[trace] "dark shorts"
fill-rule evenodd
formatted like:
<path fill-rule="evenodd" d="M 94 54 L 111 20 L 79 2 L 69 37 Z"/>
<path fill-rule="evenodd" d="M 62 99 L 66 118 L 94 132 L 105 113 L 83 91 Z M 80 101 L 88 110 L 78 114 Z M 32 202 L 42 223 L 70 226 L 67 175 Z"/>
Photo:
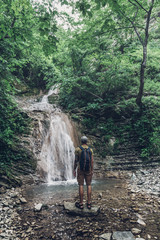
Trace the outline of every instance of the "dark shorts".
<path fill-rule="evenodd" d="M 87 172 L 81 171 L 78 169 L 77 174 L 77 180 L 79 185 L 84 185 L 84 179 L 86 183 L 86 185 L 91 185 L 92 177 L 92 173 L 91 172 Z"/>

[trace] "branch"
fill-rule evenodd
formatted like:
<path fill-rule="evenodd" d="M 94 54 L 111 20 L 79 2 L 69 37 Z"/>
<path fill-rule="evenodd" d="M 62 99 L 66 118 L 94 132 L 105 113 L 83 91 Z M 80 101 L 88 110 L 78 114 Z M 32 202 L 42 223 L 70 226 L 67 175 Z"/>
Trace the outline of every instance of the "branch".
<path fill-rule="evenodd" d="M 136 0 L 132 0 L 134 1 L 147 13 L 149 12 Z"/>
<path fill-rule="evenodd" d="M 139 40 L 140 40 L 141 44 L 144 45 L 143 40 L 140 35 L 138 31 L 136 26 L 134 25 L 134 21 L 133 23 L 128 17 L 128 19 L 131 23 L 137 35 Z"/>
<path fill-rule="evenodd" d="M 92 35 L 94 36 L 99 36 L 105 34 L 109 32 L 112 32 L 125 29 L 133 29 L 133 26 L 128 26 L 130 27 L 122 27 L 116 28 L 111 31 L 112 30 L 109 31 L 101 32 L 97 34 Z M 139 26 L 137 26 L 135 27 L 143 30 L 144 30 L 144 28 Z"/>
<path fill-rule="evenodd" d="M 149 26 L 150 22 L 151 14 L 153 8 L 154 2 L 154 0 L 152 0 L 152 5 L 150 7 L 147 17 L 146 25 L 145 32 L 145 45 L 147 45 L 147 43 L 149 35 Z"/>
<path fill-rule="evenodd" d="M 138 6 L 132 2 L 130 1 L 132 0 L 128 0 L 131 4 L 135 6 L 136 10 L 135 14 L 134 19 L 135 20 L 138 13 Z"/>
<path fill-rule="evenodd" d="M 137 28 L 132 20 L 127 16 L 126 16 L 125 12 L 124 12 L 119 8 L 120 13 L 131 23 L 138 37 L 138 38 L 142 45 L 144 45 L 143 40 L 140 35 L 137 29 Z M 114 0 L 114 1 L 116 4 L 118 3 Z M 137 0 L 133 0 L 135 1 Z M 136 18 L 136 15 L 135 16 Z"/>
<path fill-rule="evenodd" d="M 97 98 L 101 99 L 102 100 L 104 99 L 99 96 L 91 92 L 84 89 L 82 90 L 96 97 Z"/>

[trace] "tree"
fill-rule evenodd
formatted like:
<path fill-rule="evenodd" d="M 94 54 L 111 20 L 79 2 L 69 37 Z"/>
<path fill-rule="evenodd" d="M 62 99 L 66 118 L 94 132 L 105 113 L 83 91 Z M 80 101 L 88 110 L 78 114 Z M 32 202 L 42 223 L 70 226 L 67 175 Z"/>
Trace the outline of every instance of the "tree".
<path fill-rule="evenodd" d="M 140 69 L 140 75 L 139 79 L 140 83 L 139 86 L 139 90 L 136 98 L 136 102 L 140 109 L 142 108 L 142 100 L 144 88 L 144 84 L 145 72 L 147 61 L 147 50 L 149 38 L 149 28 L 152 20 L 153 23 L 154 21 L 153 9 L 158 5 L 158 1 L 154 0 L 146 0 L 142 3 L 138 0 L 111 0 L 105 1 L 107 0 L 93 0 L 89 1 L 84 0 L 76 2 L 76 6 L 83 12 L 84 16 L 88 13 L 91 17 L 91 13 L 94 9 L 107 8 L 109 7 L 112 12 L 110 16 L 115 22 L 117 26 L 114 30 L 125 31 L 130 33 L 131 37 L 131 30 L 133 30 L 137 36 L 142 46 L 143 51 L 141 64 Z M 108 31 L 113 30 L 109 29 L 107 23 L 108 17 L 107 15 L 107 19 L 106 24 Z M 96 8 L 95 6 L 96 3 Z"/>
<path fill-rule="evenodd" d="M 58 36 L 59 40 L 58 47 L 54 60 L 57 69 L 60 74 L 56 81 L 61 82 L 60 103 L 64 108 L 69 110 L 73 117 L 83 125 L 85 130 L 89 129 L 90 134 L 98 133 L 102 140 L 100 145 L 111 136 L 119 134 L 120 141 L 123 141 L 122 136 L 126 132 L 137 139 L 137 144 L 141 152 L 141 157 L 148 157 L 154 153 L 159 153 L 158 144 L 159 128 L 157 111 L 159 107 L 159 93 L 160 88 L 159 79 L 159 67 L 158 63 L 160 58 L 158 53 L 159 35 L 158 27 L 155 22 L 154 18 L 159 10 L 155 4 L 151 12 L 148 29 L 152 34 L 147 44 L 148 56 L 149 63 L 146 67 L 145 85 L 143 84 L 144 91 L 143 106 L 142 101 L 143 91 L 142 93 L 140 103 L 136 103 L 137 91 L 139 84 L 140 75 L 139 66 L 143 63 L 142 58 L 143 43 L 145 43 L 146 36 L 145 28 L 146 30 L 147 13 L 143 8 L 138 5 L 138 0 L 134 5 L 128 1 L 102 1 L 84 1 L 77 1 L 76 8 L 79 8 L 82 13 L 79 24 L 69 32 L 63 31 Z M 150 7 L 151 2 L 146 1 L 146 8 L 148 12 Z M 122 121 L 125 124 L 121 126 Z"/>

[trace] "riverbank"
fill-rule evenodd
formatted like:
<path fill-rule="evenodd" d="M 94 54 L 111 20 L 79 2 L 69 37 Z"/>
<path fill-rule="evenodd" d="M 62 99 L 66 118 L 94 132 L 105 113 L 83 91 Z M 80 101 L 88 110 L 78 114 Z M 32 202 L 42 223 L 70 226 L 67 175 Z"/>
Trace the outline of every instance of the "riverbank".
<path fill-rule="evenodd" d="M 27 190 L 31 185 L 27 183 L 20 188 L 8 190 L 0 195 L 1 201 L 0 205 L 1 215 L 1 224 L 0 235 L 2 239 L 21 240 L 32 240 L 49 239 L 64 240 L 75 239 L 98 240 L 103 233 L 111 233 L 117 231 L 130 231 L 134 234 L 136 238 L 148 240 L 160 239 L 160 221 L 159 217 L 160 213 L 160 201 L 158 196 L 139 191 L 133 191 L 130 184 L 134 175 L 127 173 L 127 176 L 132 176 L 131 179 L 122 178 L 115 180 L 114 184 L 106 186 L 106 189 L 96 189 L 93 191 L 92 204 L 100 206 L 101 210 L 98 216 L 90 217 L 71 216 L 66 213 L 63 206 L 63 201 L 70 201 L 75 202 L 78 198 L 78 190 L 76 190 L 64 199 L 64 197 L 56 195 L 35 195 L 32 197 L 27 195 Z M 37 204 L 42 204 L 42 205 L 40 210 L 35 209 Z M 86 199 L 86 191 L 85 193 L 84 199 Z M 108 177 L 107 181 L 111 181 Z M 33 183 L 32 187 L 36 187 Z"/>

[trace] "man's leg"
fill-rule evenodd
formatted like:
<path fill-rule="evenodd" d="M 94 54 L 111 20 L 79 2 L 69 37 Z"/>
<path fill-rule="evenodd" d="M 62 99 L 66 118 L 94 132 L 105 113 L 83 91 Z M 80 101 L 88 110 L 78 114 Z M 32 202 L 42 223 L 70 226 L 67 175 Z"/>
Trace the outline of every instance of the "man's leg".
<path fill-rule="evenodd" d="M 79 185 L 79 194 L 80 200 L 80 204 L 83 204 L 83 185 Z"/>
<path fill-rule="evenodd" d="M 92 203 L 91 202 L 91 192 L 92 190 L 91 185 L 87 185 L 87 194 L 88 204 Z"/>

